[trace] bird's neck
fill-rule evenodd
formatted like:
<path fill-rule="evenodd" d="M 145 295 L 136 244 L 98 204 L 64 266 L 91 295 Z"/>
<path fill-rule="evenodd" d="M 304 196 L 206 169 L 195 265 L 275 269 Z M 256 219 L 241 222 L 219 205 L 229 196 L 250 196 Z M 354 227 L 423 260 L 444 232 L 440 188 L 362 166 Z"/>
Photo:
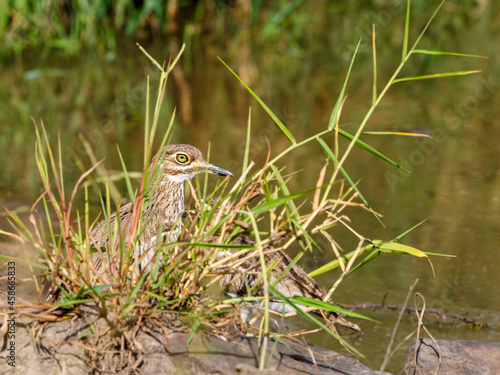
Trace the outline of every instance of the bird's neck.
<path fill-rule="evenodd" d="M 181 214 L 184 210 L 184 181 L 177 181 L 164 178 L 156 185 L 151 187 L 152 191 L 148 194 L 150 198 L 147 207 L 148 213 L 160 220 L 165 228 L 170 228 L 178 221 Z M 156 220 L 152 220 L 152 225 Z"/>

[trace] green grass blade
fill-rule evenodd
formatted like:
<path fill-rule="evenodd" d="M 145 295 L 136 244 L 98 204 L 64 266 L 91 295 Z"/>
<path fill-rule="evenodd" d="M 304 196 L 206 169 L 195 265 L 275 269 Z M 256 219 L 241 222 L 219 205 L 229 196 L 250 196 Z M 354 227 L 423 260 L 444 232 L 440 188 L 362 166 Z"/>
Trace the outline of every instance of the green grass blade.
<path fill-rule="evenodd" d="M 340 167 L 340 171 L 343 176 L 350 185 L 358 194 L 360 198 L 363 202 L 368 208 L 373 210 L 372 208 L 361 192 L 353 181 L 347 173 L 343 167 Z M 318 137 L 317 140 L 320 144 L 324 151 L 335 164 L 336 160 L 335 156 L 332 151 L 323 139 Z M 381 218 L 380 220 L 379 216 L 374 213 L 373 214 L 378 221 L 382 223 Z"/>
<path fill-rule="evenodd" d="M 245 249 L 252 250 L 256 249 L 256 245 L 252 245 L 230 244 L 222 244 L 212 243 L 192 242 L 188 242 L 182 243 L 183 242 L 179 243 L 169 244 L 170 245 L 188 246 L 192 247 L 211 248 L 233 249 L 237 249 L 241 250 Z"/>
<path fill-rule="evenodd" d="M 443 257 L 456 257 L 453 255 L 443 254 L 424 252 L 413 247 L 395 242 L 387 242 L 379 240 L 374 240 L 373 242 L 375 246 L 381 250 L 379 251 L 390 253 L 407 254 L 418 257 L 423 257 L 428 258 L 428 255 L 431 255 Z"/>
<path fill-rule="evenodd" d="M 315 191 L 317 187 L 310 189 L 297 193 L 290 195 L 283 196 L 255 207 L 251 209 L 252 214 L 256 216 L 260 214 L 264 213 L 292 200 L 300 197 L 308 193 Z"/>
<path fill-rule="evenodd" d="M 56 307 L 74 307 L 75 305 L 89 303 L 95 302 L 95 299 L 91 298 L 86 298 L 88 299 L 70 300 L 65 300 L 65 302 L 59 302 L 54 304 L 53 306 Z"/>
<path fill-rule="evenodd" d="M 138 47 L 146 56 L 161 72 L 164 72 L 164 70 L 162 66 L 144 49 L 139 43 L 136 43 L 136 44 Z"/>
<path fill-rule="evenodd" d="M 150 146 L 150 140 L 151 132 L 150 125 L 151 127 L 150 120 L 150 78 L 151 77 L 147 76 L 146 85 L 146 106 L 144 124 L 144 147 L 143 154 L 144 170 L 147 170 L 146 165 L 149 161 L 151 155 Z M 144 173 L 144 178 L 146 178 L 147 173 L 148 172 Z"/>
<path fill-rule="evenodd" d="M 413 247 L 399 243 L 395 242 L 387 242 L 379 240 L 373 240 L 373 243 L 380 251 L 388 253 L 407 254 L 418 257 L 427 257 L 427 255 L 422 251 Z"/>
<path fill-rule="evenodd" d="M 268 114 L 279 128 L 292 143 L 295 144 L 297 143 L 295 139 L 291 133 L 281 121 L 271 110 L 260 98 L 232 69 L 220 58 L 218 58 L 227 69 L 232 73 L 257 101 Z"/>
<path fill-rule="evenodd" d="M 475 74 L 481 72 L 480 70 L 472 70 L 470 71 L 465 71 L 451 72 L 439 73 L 427 75 L 418 76 L 410 77 L 405 77 L 397 79 L 394 80 L 393 83 L 397 83 L 411 81 L 430 79 L 449 77 L 466 75 Z"/>
<path fill-rule="evenodd" d="M 44 265 L 40 263 L 35 263 L 28 260 L 17 257 L 0 254 L 0 259 L 10 260 L 13 261 L 25 264 L 30 267 L 35 267 L 40 269 L 44 271 L 48 270 L 48 266 Z M 3 233 L 0 232 L 0 234 L 5 234 Z"/>
<path fill-rule="evenodd" d="M 293 301 L 285 297 L 275 289 L 271 286 L 269 286 L 270 291 L 277 297 L 285 303 L 289 305 L 296 310 L 298 314 L 299 314 L 314 324 L 321 328 L 327 332 L 340 342 L 347 348 L 358 355 L 362 357 L 362 354 L 330 329 L 323 324 L 322 322 L 315 318 L 311 315 L 301 310 L 299 306 L 296 306 Z"/>
<path fill-rule="evenodd" d="M 97 285 L 97 286 L 80 290 L 77 294 L 72 294 L 68 297 L 73 298 L 80 298 L 80 297 L 92 292 L 92 293 L 99 294 L 103 291 L 110 288 L 112 286 L 110 285 Z"/>
<path fill-rule="evenodd" d="M 275 287 L 289 272 L 302 257 L 304 255 L 305 251 L 306 250 L 303 250 L 298 253 L 287 266 L 280 275 L 276 278 L 272 284 L 273 287 Z"/>
<path fill-rule="evenodd" d="M 190 342 L 191 343 L 195 336 L 201 324 L 201 320 L 200 318 L 196 318 L 192 326 L 191 330 L 187 339 L 186 346 L 189 346 Z"/>
<path fill-rule="evenodd" d="M 489 59 L 489 56 L 478 55 L 468 54 L 450 52 L 440 51 L 434 51 L 428 50 L 417 49 L 413 50 L 414 55 L 415 54 L 435 55 L 454 56 L 463 57 L 478 58 Z"/>
<path fill-rule="evenodd" d="M 59 173 L 59 180 L 62 198 L 63 197 L 65 196 L 65 185 L 63 175 L 63 167 L 61 141 L 60 135 L 58 132 L 58 145 L 57 143 L 58 149 L 58 160 L 57 169 Z"/>
<path fill-rule="evenodd" d="M 183 43 L 177 55 L 170 65 L 168 69 L 167 73 L 171 72 L 178 62 L 183 53 L 185 49 L 186 45 L 187 44 Z"/>
<path fill-rule="evenodd" d="M 431 16 L 423 29 L 417 38 L 410 51 L 407 55 L 405 59 L 402 61 L 406 61 L 408 58 L 413 52 L 413 50 L 415 50 L 421 39 L 426 32 L 432 22 L 436 16 L 439 12 L 446 0 L 442 0 Z M 410 3 L 410 0 L 408 0 L 408 3 Z"/>
<path fill-rule="evenodd" d="M 410 14 L 410 6 L 411 8 L 410 0 L 407 0 L 406 14 L 404 32 L 403 40 L 402 57 L 402 62 L 404 62 L 405 61 L 407 57 L 407 53 L 409 37 Z"/>
<path fill-rule="evenodd" d="M 377 257 L 381 253 L 379 249 L 375 249 L 369 254 L 359 263 L 350 270 L 348 274 L 351 274 L 357 270 Z"/>
<path fill-rule="evenodd" d="M 372 45 L 373 67 L 373 73 L 372 94 L 372 104 L 373 106 L 376 102 L 377 98 L 377 68 L 376 47 L 376 37 L 375 24 L 372 24 Z"/>
<path fill-rule="evenodd" d="M 456 258 L 457 257 L 456 255 L 444 254 L 428 252 L 423 252 L 427 255 L 435 256 L 440 257 Z"/>
<path fill-rule="evenodd" d="M 129 173 L 128 172 L 119 147 L 117 144 L 117 149 L 124 174 L 124 178 L 125 178 L 127 190 L 129 195 L 129 198 L 133 204 L 134 200 L 135 202 L 135 195 L 132 186 Z"/>
<path fill-rule="evenodd" d="M 403 238 L 408 234 L 421 225 L 427 221 L 427 219 L 423 220 L 414 226 L 404 232 L 393 239 L 391 242 L 397 242 Z"/>
<path fill-rule="evenodd" d="M 144 273 L 143 274 L 139 280 L 130 294 L 127 300 L 121 307 L 121 314 L 119 314 L 123 317 L 134 307 L 133 303 L 136 297 L 139 292 L 142 285 L 147 275 L 148 274 Z"/>
<path fill-rule="evenodd" d="M 359 47 L 361 43 L 362 39 L 360 38 L 356 47 L 355 51 L 353 55 L 344 81 L 343 86 L 336 103 L 331 113 L 328 126 L 328 130 L 332 130 L 334 128 L 337 121 L 338 113 L 344 100 L 347 85 L 353 65 L 358 52 Z"/>
<path fill-rule="evenodd" d="M 362 319 L 374 322 L 377 320 L 370 318 L 358 313 L 353 312 L 349 310 L 344 309 L 332 303 L 311 298 L 302 296 L 293 296 L 291 300 L 296 303 L 310 307 L 314 307 L 319 309 L 336 313 L 351 317 Z"/>
<path fill-rule="evenodd" d="M 339 267 L 339 261 L 336 259 L 324 265 L 313 271 L 308 274 L 310 277 L 314 277 L 319 275 L 330 271 L 338 267 Z M 359 255 L 361 255 L 373 249 L 373 244 L 369 244 L 364 246 L 359 250 Z M 355 250 L 343 256 L 342 257 L 344 264 L 348 264 L 346 263 L 353 257 L 356 252 L 356 250 Z"/>
<path fill-rule="evenodd" d="M 272 165 L 274 164 L 283 157 L 293 150 L 300 147 L 309 142 L 314 140 L 316 138 L 331 132 L 331 130 L 327 129 L 304 140 L 290 146 L 278 155 L 271 160 L 268 164 L 268 165 Z"/>
<path fill-rule="evenodd" d="M 247 170 L 249 161 L 249 155 L 250 143 L 251 137 L 250 139 L 251 129 L 251 108 L 250 106 L 249 111 L 247 125 L 247 131 L 244 156 L 242 170 L 243 173 Z"/>
<path fill-rule="evenodd" d="M 285 181 L 281 175 L 280 171 L 279 170 L 275 165 L 271 165 L 271 169 L 272 169 L 281 189 L 286 196 L 290 196 L 290 192 L 287 186 Z M 299 218 L 299 214 L 297 210 L 297 208 L 292 198 L 287 204 L 287 205 L 290 209 L 290 213 L 294 218 L 298 220 Z"/>
<path fill-rule="evenodd" d="M 359 147 L 367 151 L 396 167 L 403 170 L 408 173 L 412 173 L 411 171 L 405 168 L 384 155 L 383 154 L 359 139 L 356 139 L 355 144 Z M 347 132 L 341 129 L 339 129 L 339 134 L 348 139 L 352 141 L 354 138 L 354 136 Z"/>
<path fill-rule="evenodd" d="M 293 349 L 289 343 L 285 341 L 278 335 L 274 334 L 271 332 L 270 334 L 273 339 L 276 343 L 279 343 L 283 345 L 289 349 L 293 350 Z M 265 371 L 264 372 L 265 374 Z"/>
<path fill-rule="evenodd" d="M 301 233 L 305 240 L 307 244 L 304 248 L 310 248 L 311 243 L 317 246 L 315 242 L 303 227 L 299 224 L 300 216 L 297 207 L 292 199 L 287 202 L 286 207 L 286 212 L 290 223 Z M 290 192 L 287 186 L 285 181 L 282 177 L 280 172 L 275 165 L 271 165 L 271 169 L 272 169 L 281 189 L 286 196 L 290 196 Z"/>
<path fill-rule="evenodd" d="M 432 139 L 432 136 L 422 133 L 401 132 L 385 131 L 363 131 L 362 134 L 365 135 L 370 135 L 399 136 L 419 137 Z"/>

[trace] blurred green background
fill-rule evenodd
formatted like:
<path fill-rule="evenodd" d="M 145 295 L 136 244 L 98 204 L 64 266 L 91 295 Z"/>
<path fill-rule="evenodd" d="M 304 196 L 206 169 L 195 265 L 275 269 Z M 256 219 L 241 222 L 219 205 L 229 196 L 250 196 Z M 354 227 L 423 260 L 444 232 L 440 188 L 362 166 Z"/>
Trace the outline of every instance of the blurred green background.
<path fill-rule="evenodd" d="M 406 1 L 375 0 L 371 1 L 181 1 L 0 1 L 0 203 L 10 209 L 29 207 L 42 192 L 33 157 L 35 137 L 33 121 L 43 121 L 54 144 L 61 138 L 67 182 L 75 182 L 84 168 L 92 165 L 81 139 L 86 139 L 97 159 L 105 158 L 107 168 L 121 170 L 116 145 L 121 149 L 130 171 L 142 169 L 142 131 L 145 117 L 146 75 L 151 75 L 151 97 L 155 97 L 158 72 L 136 46 L 139 42 L 156 60 L 167 60 L 187 44 L 179 66 L 172 72 L 162 113 L 165 129 L 174 108 L 178 109 L 172 142 L 192 143 L 206 154 L 210 146 L 210 160 L 239 175 L 243 154 L 249 107 L 253 107 L 251 157 L 259 166 L 265 159 L 269 142 L 274 155 L 289 144 L 268 116 L 216 58 L 220 57 L 240 75 L 300 140 L 326 128 L 358 39 L 362 42 L 348 88 L 340 125 L 353 133 L 371 104 L 372 65 L 371 30 L 376 25 L 379 89 L 400 62 Z M 493 0 L 447 1 L 422 41 L 420 48 L 483 55 L 490 59 L 414 56 L 403 70 L 403 76 L 481 69 L 477 75 L 396 84 L 388 93 L 365 130 L 417 131 L 433 135 L 433 140 L 366 135 L 361 138 L 415 173 L 406 175 L 360 149 L 349 157 L 346 168 L 374 209 L 383 214 L 384 229 L 370 214 L 354 209 L 346 211 L 354 228 L 368 238 L 389 240 L 424 219 L 428 221 L 405 239 L 405 243 L 423 250 L 457 255 L 454 259 L 434 258 L 435 279 L 426 260 L 400 256 L 382 256 L 345 280 L 333 298 L 346 305 L 367 302 L 401 304 L 412 282 L 419 277 L 417 288 L 426 298 L 427 307 L 444 310 L 485 322 L 496 329 L 471 329 L 456 321 L 428 320 L 429 328 L 436 338 L 499 341 L 500 303 L 496 286 L 500 285 L 500 193 L 499 92 L 500 6 Z M 361 322 L 364 333 L 346 338 L 367 356 L 361 361 L 373 368 L 380 367 L 397 314 L 393 312 L 364 312 L 382 323 Z M 298 191 L 310 188 L 323 164 L 324 155 L 319 146 L 312 144 L 287 158 L 286 171 L 300 171 L 291 186 Z M 439 2 L 424 0 L 412 3 L 410 37 L 416 38 Z M 331 232 L 346 252 L 353 249 L 358 241 L 340 227 Z M 334 258 L 325 243 L 325 252 L 303 262 L 308 271 Z M 311 335 L 311 343 L 338 350 L 343 349 L 327 335 Z M 405 337 L 417 325 L 413 316 L 405 315 L 396 342 Z M 401 370 L 407 350 L 404 345 L 389 366 L 390 371 Z M 339 275 L 333 272 L 316 278 L 321 285 L 330 286 Z M 10 242 L 0 243 L 2 253 L 19 254 L 20 249 Z M 100 196 L 95 192 L 90 199 L 97 205 Z M 0 228 L 9 229 L 3 215 Z"/>

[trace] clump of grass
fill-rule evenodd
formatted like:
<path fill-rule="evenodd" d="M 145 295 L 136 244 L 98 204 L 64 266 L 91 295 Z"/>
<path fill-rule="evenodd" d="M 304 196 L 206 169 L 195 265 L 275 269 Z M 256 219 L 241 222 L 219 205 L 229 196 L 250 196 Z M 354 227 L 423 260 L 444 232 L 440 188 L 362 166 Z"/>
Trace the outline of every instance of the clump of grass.
<path fill-rule="evenodd" d="M 229 335 L 244 329 L 262 337 L 261 368 L 265 366 L 266 345 L 269 338 L 282 341 L 295 335 L 281 332 L 272 323 L 276 314 L 269 309 L 270 299 L 276 299 L 293 308 L 296 314 L 328 332 L 353 353 L 360 354 L 341 337 L 329 323 L 320 321 L 297 306 L 340 312 L 358 318 L 364 317 L 340 309 L 328 302 L 344 278 L 376 258 L 381 252 L 407 254 L 428 259 L 429 253 L 398 243 L 411 229 L 391 241 L 370 240 L 357 233 L 348 220 L 345 211 L 352 207 L 369 211 L 379 220 L 379 215 L 372 209 L 343 166 L 356 145 L 398 168 L 404 168 L 359 139 L 371 116 L 390 87 L 398 82 L 467 74 L 474 72 L 449 72 L 423 77 L 400 77 L 401 70 L 410 57 L 416 54 L 437 55 L 452 54 L 447 52 L 418 50 L 417 46 L 439 8 L 411 47 L 409 43 L 410 2 L 408 6 L 401 63 L 382 90 L 378 91 L 374 32 L 374 71 L 372 104 L 354 135 L 340 129 L 340 119 L 350 73 L 355 61 L 356 49 L 344 84 L 325 130 L 299 141 L 259 97 L 224 63 L 270 116 L 290 142 L 290 147 L 272 158 L 270 152 L 264 165 L 257 167 L 248 158 L 251 141 L 251 112 L 249 112 L 247 141 L 242 166 L 243 173 L 231 187 L 228 180 L 220 181 L 211 192 L 197 178 L 191 186 L 198 210 L 187 213 L 182 236 L 176 244 L 157 244 L 150 272 L 140 274 L 136 265 L 142 261 L 134 251 L 135 242 L 145 225 L 141 221 L 148 190 L 155 178 L 148 174 L 153 142 L 160 128 L 158 120 L 168 78 L 181 54 L 165 67 L 143 51 L 159 70 L 160 78 L 155 107 L 152 113 L 147 107 L 144 131 L 145 136 L 142 174 L 136 190 L 130 173 L 122 162 L 129 200 L 134 204 L 135 216 L 126 242 L 118 221 L 113 227 L 109 220 L 112 212 L 110 192 L 113 188 L 112 180 L 104 180 L 104 195 L 102 199 L 102 215 L 108 226 L 109 245 L 102 249 L 91 248 L 88 235 L 94 226 L 89 213 L 87 177 L 102 165 L 97 163 L 84 173 L 72 189 L 68 190 L 65 184 L 60 141 L 53 150 L 42 125 L 37 127 L 36 161 L 44 191 L 33 207 L 30 219 L 34 229 L 29 229 L 13 212 L 10 218 L 16 233 L 2 233 L 31 245 L 40 257 L 43 276 L 61 297 L 49 307 L 74 308 L 84 304 L 95 304 L 109 319 L 113 331 L 153 314 L 174 313 L 191 321 L 191 338 L 201 328 Z M 278 279 L 283 278 L 305 253 L 318 251 L 317 235 L 325 236 L 337 259 L 309 273 L 313 276 L 339 268 L 340 274 L 336 282 L 330 285 L 323 301 L 281 295 L 270 281 L 270 273 L 276 265 L 266 263 L 264 248 L 270 246 L 285 253 L 291 246 L 300 246 L 301 250 Z M 291 192 L 288 185 L 295 173 L 283 170 L 284 159 L 288 154 L 310 142 L 317 142 L 324 150 L 327 161 L 316 179 L 307 191 Z M 249 286 L 250 295 L 231 299 L 209 292 L 212 285 L 216 285 L 228 272 L 246 272 L 240 268 L 245 260 L 259 257 L 262 275 L 254 287 Z M 90 255 L 96 251 L 106 255 L 113 251 L 115 240 L 119 243 L 115 265 L 117 272 L 109 272 L 107 280 L 98 278 Z M 337 244 L 327 231 L 338 224 L 347 227 L 358 240 L 358 247 L 342 255 Z M 262 311 L 255 325 L 242 325 L 236 313 L 240 304 L 256 304 Z M 87 201 L 82 213 L 73 206 L 75 196 L 83 192 Z M 254 239 L 248 246 L 237 245 L 233 242 L 242 235 L 250 235 Z M 162 138 L 161 146 L 168 145 L 175 112 Z M 339 136 L 347 138 L 350 142 L 345 152 L 339 153 Z M 42 296 L 44 288 L 35 274 L 33 278 Z M 327 134 L 334 134 L 332 146 L 325 138 Z M 257 288 L 263 290 L 259 296 L 254 295 Z M 36 213 L 39 208 L 42 212 L 38 219 Z M 42 217 L 55 219 L 43 222 Z M 158 254 L 164 254 L 162 263 Z"/>

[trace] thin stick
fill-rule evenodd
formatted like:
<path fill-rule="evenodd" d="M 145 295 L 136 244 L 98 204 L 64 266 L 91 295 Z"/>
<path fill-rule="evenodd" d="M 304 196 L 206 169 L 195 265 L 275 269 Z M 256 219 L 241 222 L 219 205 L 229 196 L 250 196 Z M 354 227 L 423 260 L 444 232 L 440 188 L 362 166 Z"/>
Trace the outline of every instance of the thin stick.
<path fill-rule="evenodd" d="M 418 369 L 417 360 L 417 354 L 419 345 L 418 344 L 420 336 L 420 328 L 422 327 L 436 346 L 437 350 L 438 360 L 438 364 L 436 369 L 435 374 L 436 375 L 438 374 L 441 366 L 442 361 L 440 348 L 437 342 L 427 329 L 423 323 L 423 317 L 425 312 L 426 304 L 425 297 L 424 299 L 423 295 L 417 292 L 414 296 L 414 302 L 415 312 L 418 319 L 417 334 L 415 346 L 414 358 L 414 362 L 415 368 L 420 375 L 420 370 Z M 423 302 L 423 306 L 420 313 L 418 310 L 417 305 L 417 297 L 421 298 Z"/>
<path fill-rule="evenodd" d="M 380 372 L 384 371 L 384 370 L 388 363 L 391 357 L 391 350 L 397 330 L 409 300 L 409 298 L 412 292 L 419 280 L 418 277 L 413 284 L 414 285 L 410 286 L 409 291 L 405 299 L 403 306 L 400 311 L 398 318 L 393 330 L 388 347 L 387 348 L 385 357 L 380 369 Z"/>

